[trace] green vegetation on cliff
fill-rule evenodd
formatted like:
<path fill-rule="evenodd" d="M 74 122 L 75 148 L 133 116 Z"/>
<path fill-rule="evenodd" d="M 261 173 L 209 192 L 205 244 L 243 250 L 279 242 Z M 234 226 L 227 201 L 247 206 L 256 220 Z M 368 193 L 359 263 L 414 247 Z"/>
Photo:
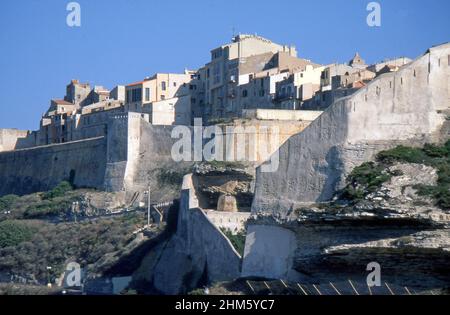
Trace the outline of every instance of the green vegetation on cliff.
<path fill-rule="evenodd" d="M 221 230 L 230 241 L 233 246 L 240 255 L 243 256 L 244 252 L 246 235 L 245 231 L 241 231 L 236 234 L 234 234 L 228 229 L 226 229 L 222 228 Z"/>
<path fill-rule="evenodd" d="M 51 190 L 43 194 L 43 199 L 52 199 L 65 196 L 67 192 L 72 191 L 73 189 L 72 185 L 68 182 L 67 181 L 63 181 L 57 186 Z"/>
<path fill-rule="evenodd" d="M 0 274 L 18 276 L 25 279 L 32 284 L 41 284 L 46 283 L 48 275 L 47 265 L 52 267 L 50 276 L 53 280 L 60 275 L 68 262 L 77 262 L 84 268 L 88 267 L 92 272 L 103 272 L 102 268 L 108 268 L 107 262 L 114 258 L 116 254 L 128 249 L 129 245 L 137 237 L 132 233 L 144 225 L 146 221 L 145 214 L 140 212 L 126 213 L 118 216 L 110 217 L 106 216 L 93 219 L 86 219 L 79 222 L 66 222 L 67 218 L 71 221 L 70 212 L 72 203 L 88 190 L 75 190 L 67 183 L 62 183 L 51 191 L 18 197 L 10 195 L 0 198 L 0 206 L 2 211 L 0 215 Z M 96 264 L 100 259 L 104 264 Z"/>
<path fill-rule="evenodd" d="M 106 254 L 122 250 L 129 243 L 134 239 L 133 232 L 145 222 L 145 215 L 141 213 L 126 214 L 120 217 L 99 219 L 92 221 L 84 221 L 80 223 L 66 223 L 54 224 L 40 220 L 3 221 L 0 225 L 0 271 L 22 276 L 28 279 L 36 279 L 42 283 L 46 280 L 47 274 L 46 266 L 52 266 L 52 278 L 59 276 L 68 262 L 73 261 L 85 267 L 95 263 Z"/>
<path fill-rule="evenodd" d="M 12 205 L 16 202 L 19 197 L 15 195 L 7 195 L 0 198 L 0 212 L 7 211 L 8 211 L 11 206 Z"/>
<path fill-rule="evenodd" d="M 341 196 L 345 199 L 356 201 L 363 199 L 364 197 L 380 188 L 383 183 L 389 180 L 394 176 L 398 176 L 403 174 L 389 172 L 388 168 L 396 162 L 403 163 L 423 164 L 437 169 L 438 178 L 437 185 L 433 186 L 417 185 L 415 187 L 419 195 L 431 197 L 436 201 L 436 205 L 443 209 L 450 209 L 450 140 L 443 145 L 427 144 L 422 148 L 418 148 L 399 146 L 390 150 L 383 151 L 378 154 L 375 162 L 370 162 L 364 163 L 360 166 L 355 168 L 347 178 L 348 185 L 343 190 Z"/>
<path fill-rule="evenodd" d="M 343 192 L 343 197 L 353 200 L 359 200 L 364 198 L 367 194 L 372 192 L 379 188 L 382 184 L 390 179 L 392 175 L 385 172 L 385 168 L 383 166 L 373 162 L 367 162 L 358 167 L 356 167 L 348 177 L 347 180 L 349 183 Z"/>
<path fill-rule="evenodd" d="M 244 163 L 236 161 L 221 161 L 214 160 L 205 162 L 203 162 L 210 165 L 215 168 L 230 168 L 241 169 L 245 169 L 245 167 Z"/>
<path fill-rule="evenodd" d="M 0 223 L 0 248 L 3 248 L 12 246 L 16 246 L 22 242 L 30 240 L 33 236 L 36 231 L 37 230 L 19 221 L 7 220 Z"/>
<path fill-rule="evenodd" d="M 171 170 L 160 168 L 162 169 L 157 169 L 157 179 L 159 184 L 163 186 L 164 185 L 179 187 L 181 187 L 182 181 L 183 183 L 183 178 L 185 174 L 189 173 L 189 170 Z"/>

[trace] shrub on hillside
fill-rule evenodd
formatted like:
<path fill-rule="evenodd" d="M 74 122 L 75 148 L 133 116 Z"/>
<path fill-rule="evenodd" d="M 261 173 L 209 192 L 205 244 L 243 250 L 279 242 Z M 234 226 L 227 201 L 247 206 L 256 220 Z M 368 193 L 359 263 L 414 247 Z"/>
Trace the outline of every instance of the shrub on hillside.
<path fill-rule="evenodd" d="M 450 139 L 443 145 L 425 144 L 423 148 L 416 148 L 401 146 L 378 153 L 377 158 L 377 163 L 371 162 L 365 163 L 354 169 L 347 179 L 349 184 L 342 191 L 342 197 L 349 200 L 361 200 L 369 193 L 374 191 L 393 176 L 397 176 L 402 174 L 388 173 L 388 166 L 395 162 L 422 164 L 434 167 L 437 171 L 438 177 L 438 184 L 435 186 L 415 185 L 419 195 L 429 197 L 435 199 L 436 205 L 443 209 L 450 209 Z"/>
<path fill-rule="evenodd" d="M 242 162 L 234 161 L 222 161 L 213 160 L 211 161 L 205 162 L 215 168 L 229 168 L 244 169 L 245 167 L 245 166 Z"/>
<path fill-rule="evenodd" d="M 43 195 L 43 199 L 51 199 L 59 197 L 63 197 L 66 193 L 73 190 L 73 189 L 72 185 L 68 182 L 67 181 L 63 181 L 57 186 L 51 190 L 47 192 Z"/>
<path fill-rule="evenodd" d="M 179 186 L 182 184 L 184 175 L 189 172 L 188 171 L 180 170 L 175 170 L 159 169 L 157 175 L 157 179 L 160 185 L 164 185 Z"/>
<path fill-rule="evenodd" d="M 29 240 L 33 237 L 35 230 L 26 225 L 18 221 L 7 220 L 0 223 L 0 248 L 8 247 L 11 246 L 15 246 L 21 243 Z"/>
<path fill-rule="evenodd" d="M 233 246 L 240 255 L 243 256 L 244 252 L 246 235 L 245 232 L 241 231 L 236 234 L 234 234 L 228 229 L 226 229 L 222 228 L 221 230 L 230 241 L 231 242 Z"/>
<path fill-rule="evenodd" d="M 71 209 L 72 199 L 67 199 L 58 198 L 50 200 L 43 200 L 39 203 L 34 205 L 29 206 L 24 213 L 23 216 L 26 219 L 34 219 L 50 217 L 56 216 L 60 216 L 65 214 Z"/>
<path fill-rule="evenodd" d="M 438 146 L 433 144 L 425 144 L 423 150 L 426 155 L 430 157 L 435 157 L 440 158 L 447 157 L 450 151 L 450 141 L 448 141 L 446 145 L 442 146 Z"/>
<path fill-rule="evenodd" d="M 450 153 L 450 139 L 444 145 L 440 146 L 433 144 L 425 144 L 423 148 L 416 148 L 401 146 L 388 150 L 378 153 L 377 158 L 378 161 L 389 164 L 393 162 L 403 162 L 410 163 L 423 164 L 431 166 L 436 166 L 440 163 L 444 161 L 448 164 L 448 160 Z"/>
<path fill-rule="evenodd" d="M 42 283 L 46 283 L 48 274 L 47 266 L 52 266 L 51 277 L 59 276 L 69 261 L 74 261 L 80 264 L 83 268 L 91 266 L 107 254 L 122 250 L 134 237 L 133 232 L 145 223 L 145 215 L 141 213 L 131 213 L 121 217 L 109 218 L 77 223 L 66 223 L 54 224 L 43 221 L 25 221 L 22 226 L 31 228 L 33 233 L 19 233 L 28 237 L 14 238 L 15 242 L 8 242 L 9 247 L 0 248 L 0 270 L 11 273 L 28 277 L 31 275 Z M 17 230 L 17 226 L 9 228 L 10 233 Z M 93 272 L 100 272 L 103 270 L 96 270 Z M 13 221 L 18 223 L 22 221 Z"/>
<path fill-rule="evenodd" d="M 450 210 L 450 190 L 448 185 L 446 185 L 440 186 L 442 185 L 435 186 L 417 185 L 413 188 L 415 188 L 420 196 L 425 196 L 430 197 L 436 200 L 436 205 L 443 209 Z"/>
<path fill-rule="evenodd" d="M 0 198 L 0 211 L 3 211 L 11 209 L 16 201 L 20 198 L 19 197 L 15 195 L 7 195 Z"/>
<path fill-rule="evenodd" d="M 380 152 L 377 156 L 377 160 L 383 163 L 389 164 L 397 161 L 402 162 L 421 164 L 427 164 L 429 157 L 422 149 L 402 146 L 399 146 L 393 149 Z"/>
<path fill-rule="evenodd" d="M 392 176 L 392 174 L 387 173 L 384 167 L 376 163 L 372 162 L 367 162 L 354 169 L 347 178 L 348 185 L 344 189 L 342 193 L 342 197 L 346 199 L 353 200 L 361 200 L 368 194 L 375 191 L 377 189 L 385 182 L 389 180 Z"/>

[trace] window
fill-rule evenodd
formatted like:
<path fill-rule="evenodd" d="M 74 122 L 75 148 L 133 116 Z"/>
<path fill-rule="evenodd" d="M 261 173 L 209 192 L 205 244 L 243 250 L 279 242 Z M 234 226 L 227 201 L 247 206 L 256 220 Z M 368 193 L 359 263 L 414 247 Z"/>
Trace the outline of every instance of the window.
<path fill-rule="evenodd" d="M 213 51 L 212 54 L 212 59 L 216 59 L 222 56 L 222 51 L 220 48 L 219 50 Z"/>
<path fill-rule="evenodd" d="M 244 98 L 248 96 L 248 92 L 245 88 L 242 92 L 242 97 L 244 97 Z"/>
<path fill-rule="evenodd" d="M 165 95 L 161 95 L 161 100 L 165 100 Z"/>
<path fill-rule="evenodd" d="M 164 92 L 166 89 L 166 82 L 164 81 L 161 82 L 161 87 Z"/>
<path fill-rule="evenodd" d="M 218 64 L 214 65 L 213 72 L 213 84 L 217 84 L 221 82 L 220 77 L 221 75 L 220 66 L 221 65 Z"/>
<path fill-rule="evenodd" d="M 150 101 L 150 88 L 145 88 L 145 100 L 146 102 Z"/>
<path fill-rule="evenodd" d="M 131 98 L 132 102 L 138 102 L 142 101 L 142 89 L 140 88 L 136 88 L 138 89 L 133 89 L 131 92 Z"/>
<path fill-rule="evenodd" d="M 177 85 L 177 83 L 175 82 L 173 82 L 173 86 L 176 87 Z"/>

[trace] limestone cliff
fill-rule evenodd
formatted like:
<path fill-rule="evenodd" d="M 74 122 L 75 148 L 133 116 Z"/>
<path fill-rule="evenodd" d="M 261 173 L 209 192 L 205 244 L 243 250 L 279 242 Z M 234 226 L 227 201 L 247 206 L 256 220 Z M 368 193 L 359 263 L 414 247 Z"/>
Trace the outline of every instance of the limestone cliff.
<path fill-rule="evenodd" d="M 450 256 L 450 211 L 449 142 L 443 146 L 428 145 L 421 149 L 400 147 L 378 154 L 377 161 L 363 164 L 354 169 L 347 179 L 345 188 L 337 193 L 332 202 L 299 206 L 282 215 L 258 212 L 249 223 L 248 234 L 243 263 L 242 275 L 285 279 L 315 284 L 341 283 L 351 279 L 364 285 L 368 274 L 367 265 L 374 261 L 381 266 L 382 281 L 392 283 L 402 287 L 407 286 L 417 292 L 432 289 L 444 289 L 450 286 L 450 270 L 448 264 Z"/>

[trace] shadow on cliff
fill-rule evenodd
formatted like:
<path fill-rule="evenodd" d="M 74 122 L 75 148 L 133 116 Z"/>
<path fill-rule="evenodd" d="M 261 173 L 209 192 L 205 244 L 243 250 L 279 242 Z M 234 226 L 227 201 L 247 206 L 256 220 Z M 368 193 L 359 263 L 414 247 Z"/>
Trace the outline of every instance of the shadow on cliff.
<path fill-rule="evenodd" d="M 342 181 L 342 177 L 344 173 L 344 165 L 342 161 L 341 155 L 338 147 L 334 146 L 328 152 L 325 158 L 328 166 L 318 166 L 317 171 L 322 174 L 326 175 L 326 178 L 320 194 L 316 200 L 316 202 L 320 202 L 329 201 L 333 198 L 335 192 L 339 191 L 339 186 Z"/>
<path fill-rule="evenodd" d="M 122 257 L 111 267 L 102 274 L 105 276 L 128 276 L 132 275 L 134 271 L 138 269 L 144 257 L 158 245 L 170 239 L 171 236 L 175 234 L 177 227 L 179 207 L 179 200 L 175 200 L 169 210 L 165 230 L 158 235 L 144 242 L 137 247 L 127 255 Z"/>

